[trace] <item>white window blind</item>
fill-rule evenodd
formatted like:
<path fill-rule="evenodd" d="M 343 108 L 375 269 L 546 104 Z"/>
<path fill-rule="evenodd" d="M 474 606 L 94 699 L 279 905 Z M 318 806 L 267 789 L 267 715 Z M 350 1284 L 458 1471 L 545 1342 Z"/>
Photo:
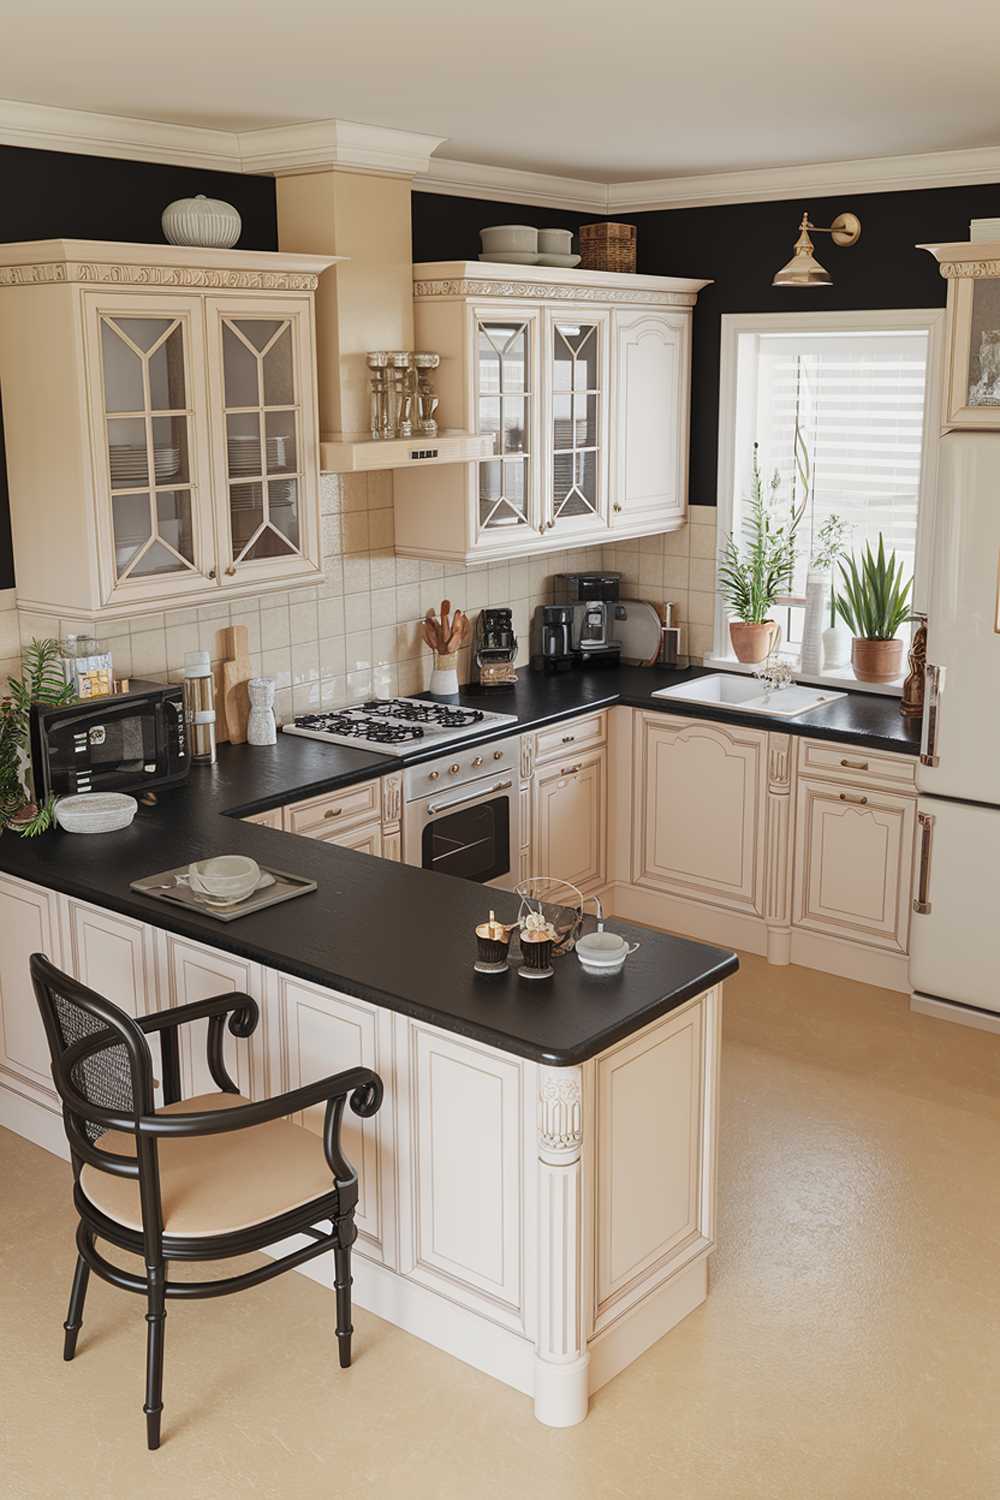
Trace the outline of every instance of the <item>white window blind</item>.
<path fill-rule="evenodd" d="M 763 475 L 779 471 L 783 501 L 801 504 L 805 484 L 796 461 L 796 430 L 809 465 L 809 506 L 801 524 L 794 592 L 801 595 L 819 529 L 832 513 L 849 523 L 849 548 L 859 555 L 867 541 L 877 545 L 879 532 L 902 559 L 907 577 L 915 567 L 929 339 L 926 330 L 747 333 L 740 337 L 737 428 L 743 451 L 737 453 L 734 529 L 740 530 L 742 501 L 749 491 L 749 453 L 756 438 Z"/>

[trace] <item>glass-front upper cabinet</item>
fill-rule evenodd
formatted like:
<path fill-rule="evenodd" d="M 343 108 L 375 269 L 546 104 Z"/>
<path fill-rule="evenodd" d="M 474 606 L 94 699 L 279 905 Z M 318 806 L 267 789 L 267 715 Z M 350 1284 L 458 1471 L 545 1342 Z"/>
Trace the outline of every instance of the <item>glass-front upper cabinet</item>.
<path fill-rule="evenodd" d="M 226 301 L 210 303 L 217 357 L 212 363 L 213 411 L 220 419 L 215 437 L 217 485 L 223 539 L 223 583 L 249 576 L 312 571 L 317 564 L 318 540 L 312 490 L 315 480 L 317 438 L 308 316 L 300 303 L 249 304 Z"/>
<path fill-rule="evenodd" d="M 477 431 L 493 436 L 495 456 L 478 463 L 477 530 L 484 541 L 491 537 L 501 542 L 536 528 L 537 442 L 535 423 L 537 388 L 536 364 L 537 316 L 515 312 L 512 316 L 478 315 L 475 320 L 476 398 Z"/>
<path fill-rule="evenodd" d="M 542 522 L 544 530 L 570 534 L 607 525 L 607 460 L 608 316 L 604 314 L 567 315 L 551 311 L 546 314 L 545 343 L 549 363 L 546 408 L 549 483 L 544 496 Z"/>
<path fill-rule="evenodd" d="M 91 300 L 89 330 L 100 378 L 92 384 L 98 486 L 103 477 L 105 492 L 98 522 L 106 537 L 104 595 L 123 599 L 142 595 L 172 579 L 183 589 L 204 587 L 213 567 L 210 505 L 206 501 L 207 462 L 203 444 L 203 358 L 200 303 L 168 299 L 160 305 L 97 297 Z"/>

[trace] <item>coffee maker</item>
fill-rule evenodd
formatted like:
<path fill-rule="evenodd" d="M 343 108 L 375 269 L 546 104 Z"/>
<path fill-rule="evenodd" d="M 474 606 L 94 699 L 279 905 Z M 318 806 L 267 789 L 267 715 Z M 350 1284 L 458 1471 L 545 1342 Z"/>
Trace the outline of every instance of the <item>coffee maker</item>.
<path fill-rule="evenodd" d="M 477 620 L 474 659 L 479 686 L 483 688 L 506 688 L 516 684 L 517 677 L 514 665 L 518 646 L 512 623 L 512 609 L 504 607 L 481 609 Z"/>
<path fill-rule="evenodd" d="M 542 605 L 537 616 L 539 650 L 532 658 L 531 665 L 534 670 L 555 673 L 571 670 L 575 664 L 572 646 L 573 628 L 573 606 L 568 604 Z"/>
<path fill-rule="evenodd" d="M 557 581 L 562 594 L 572 602 L 572 628 L 570 645 L 575 661 L 588 665 L 618 665 L 622 649 L 612 635 L 612 623 L 620 593 L 620 572 L 590 572 L 560 575 Z"/>

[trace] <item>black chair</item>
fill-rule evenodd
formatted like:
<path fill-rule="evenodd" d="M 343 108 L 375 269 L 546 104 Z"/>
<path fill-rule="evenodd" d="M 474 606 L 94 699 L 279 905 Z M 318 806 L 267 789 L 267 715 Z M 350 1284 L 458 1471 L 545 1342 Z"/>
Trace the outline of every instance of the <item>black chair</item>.
<path fill-rule="evenodd" d="M 78 1256 L 65 1327 L 64 1360 L 74 1357 L 91 1269 L 113 1285 L 145 1296 L 147 1303 L 146 1419 L 148 1448 L 160 1446 L 166 1299 L 221 1296 L 261 1283 L 330 1249 L 334 1255 L 338 1347 L 341 1368 L 351 1363 L 351 1247 L 356 1237 L 357 1176 L 341 1148 L 341 1123 L 348 1097 L 354 1114 L 368 1119 L 381 1107 L 382 1080 L 369 1068 L 355 1067 L 271 1099 L 251 1103 L 240 1095 L 222 1059 L 225 1027 L 236 1037 L 249 1038 L 258 1024 L 258 1004 L 246 994 L 232 993 L 135 1019 L 35 954 L 30 961 L 32 980 L 45 1027 L 73 1163 Z M 170 1281 L 166 1272 L 170 1261 L 213 1261 L 240 1255 L 303 1233 L 311 1243 L 255 1269 L 212 1281 Z M 220 1093 L 180 1100 L 178 1027 L 208 1018 L 207 1063 Z M 326 1101 L 323 1140 L 281 1117 Z M 98 1239 L 144 1258 L 144 1275 L 112 1265 L 94 1246 Z M 164 1106 L 155 1108 L 153 1068 L 146 1035 L 160 1035 Z"/>

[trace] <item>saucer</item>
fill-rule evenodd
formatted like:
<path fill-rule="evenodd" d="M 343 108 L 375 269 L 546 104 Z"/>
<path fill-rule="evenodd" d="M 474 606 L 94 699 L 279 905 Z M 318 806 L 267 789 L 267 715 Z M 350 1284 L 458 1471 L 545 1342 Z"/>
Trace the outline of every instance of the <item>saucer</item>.
<path fill-rule="evenodd" d="M 580 263 L 582 258 L 581 254 L 557 254 L 545 252 L 538 254 L 537 263 L 543 266 L 565 268 L 576 268 Z"/>

